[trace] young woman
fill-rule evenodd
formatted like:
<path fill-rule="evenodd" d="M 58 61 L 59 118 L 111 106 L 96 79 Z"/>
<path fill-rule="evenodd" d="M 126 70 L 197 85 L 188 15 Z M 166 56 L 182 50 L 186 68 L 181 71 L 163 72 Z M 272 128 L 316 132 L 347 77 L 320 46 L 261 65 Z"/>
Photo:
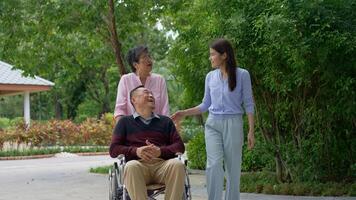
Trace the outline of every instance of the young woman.
<path fill-rule="evenodd" d="M 248 137 L 248 149 L 254 148 L 254 104 L 250 76 L 247 70 L 237 67 L 232 46 L 226 39 L 216 39 L 210 46 L 210 59 L 212 67 L 215 69 L 207 74 L 205 82 L 205 92 L 203 100 L 201 104 L 195 107 L 184 110 L 180 110 L 172 115 L 172 119 L 177 123 L 186 116 L 196 115 L 209 110 L 209 115 L 205 125 L 205 137 L 207 156 L 206 174 L 207 178 L 207 187 L 209 200 L 220 200 L 222 197 L 224 182 L 224 168 L 227 182 L 225 197 L 226 200 L 240 200 L 240 194 L 239 189 L 240 185 L 241 163 L 243 140 L 243 126 L 242 115 L 246 112 L 248 116 L 249 128 Z"/>

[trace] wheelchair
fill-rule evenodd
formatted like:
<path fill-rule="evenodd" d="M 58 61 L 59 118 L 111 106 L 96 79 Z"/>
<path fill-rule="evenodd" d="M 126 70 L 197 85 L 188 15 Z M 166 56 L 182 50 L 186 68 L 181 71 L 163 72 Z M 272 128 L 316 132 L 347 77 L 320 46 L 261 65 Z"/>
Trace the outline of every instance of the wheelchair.
<path fill-rule="evenodd" d="M 124 184 L 123 177 L 124 168 L 126 163 L 124 155 L 123 156 L 122 154 L 118 156 L 118 162 L 114 162 L 114 163 L 111 169 L 109 169 L 109 200 L 130 200 L 127 190 Z M 155 184 L 151 185 L 147 185 L 147 189 L 148 199 L 151 200 L 157 200 L 156 197 L 161 194 L 163 194 L 165 190 L 165 186 L 161 184 Z M 185 178 L 183 198 L 182 200 L 190 200 L 192 199 L 190 187 L 190 183 L 188 173 L 186 168 L 185 170 L 185 174 L 186 174 Z M 187 166 L 187 160 L 183 159 L 181 154 L 177 154 L 177 158 Z"/>

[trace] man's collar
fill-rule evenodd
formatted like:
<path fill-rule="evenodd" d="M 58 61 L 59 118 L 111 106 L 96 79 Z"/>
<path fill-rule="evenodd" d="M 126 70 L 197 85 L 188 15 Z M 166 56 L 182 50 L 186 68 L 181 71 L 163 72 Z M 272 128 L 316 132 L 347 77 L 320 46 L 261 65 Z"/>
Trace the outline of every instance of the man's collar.
<path fill-rule="evenodd" d="M 133 114 L 134 119 L 136 119 L 138 117 L 142 117 L 143 118 L 140 114 L 135 111 Z M 157 114 L 152 112 L 151 117 L 151 119 L 156 118 L 160 119 L 160 118 Z"/>

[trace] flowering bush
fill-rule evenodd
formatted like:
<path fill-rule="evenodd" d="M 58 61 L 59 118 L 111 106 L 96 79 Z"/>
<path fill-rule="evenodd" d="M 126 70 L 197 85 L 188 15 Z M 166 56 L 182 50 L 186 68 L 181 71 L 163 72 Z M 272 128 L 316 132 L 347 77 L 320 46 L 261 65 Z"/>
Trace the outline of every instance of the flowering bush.
<path fill-rule="evenodd" d="M 7 142 L 19 144 L 24 143 L 33 146 L 48 146 L 61 145 L 65 146 L 72 145 L 109 145 L 111 138 L 113 128 L 115 123 L 110 116 L 110 114 L 105 114 L 100 120 L 89 118 L 80 124 L 76 124 L 69 120 L 52 120 L 44 122 L 32 122 L 30 128 L 26 129 L 23 123 L 19 123 L 14 127 L 4 130 L 0 130 L 0 149 L 2 149 L 4 143 Z"/>

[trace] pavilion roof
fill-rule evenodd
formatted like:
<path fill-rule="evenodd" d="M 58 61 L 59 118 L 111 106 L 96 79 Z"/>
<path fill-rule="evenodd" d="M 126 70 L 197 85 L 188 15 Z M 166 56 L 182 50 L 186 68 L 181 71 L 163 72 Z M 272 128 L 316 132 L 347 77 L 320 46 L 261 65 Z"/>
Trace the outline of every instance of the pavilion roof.
<path fill-rule="evenodd" d="M 0 96 L 5 95 L 10 95 L 20 93 L 27 91 L 33 92 L 49 90 L 54 84 L 53 82 L 49 81 L 37 76 L 32 77 L 23 75 L 23 71 L 18 69 L 14 69 L 13 66 L 7 63 L 0 61 Z"/>

